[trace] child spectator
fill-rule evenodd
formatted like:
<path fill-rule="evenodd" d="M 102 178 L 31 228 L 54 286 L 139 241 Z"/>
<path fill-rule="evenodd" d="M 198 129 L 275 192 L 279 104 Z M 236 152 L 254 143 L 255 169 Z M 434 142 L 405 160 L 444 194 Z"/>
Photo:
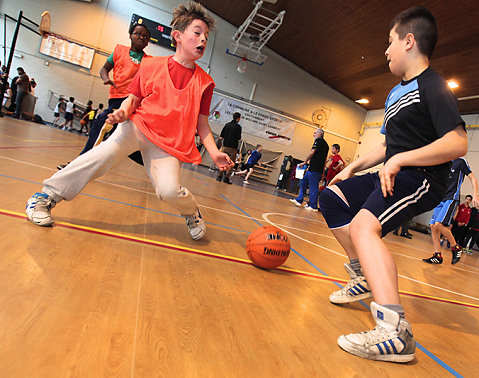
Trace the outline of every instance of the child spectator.
<path fill-rule="evenodd" d="M 61 97 L 60 97 L 58 102 L 55 107 L 54 112 L 54 121 L 53 119 L 52 125 L 56 126 L 58 125 L 57 123 L 59 120 L 60 116 L 60 112 L 65 110 L 65 99 Z"/>
<path fill-rule="evenodd" d="M 326 176 L 326 187 L 332 179 L 342 170 L 345 164 L 342 158 L 339 154 L 340 148 L 339 144 L 333 144 L 331 148 L 332 155 L 329 156 L 326 162 L 326 167 L 327 171 Z"/>
<path fill-rule="evenodd" d="M 456 214 L 451 231 L 454 238 L 457 243 L 462 247 L 464 246 L 464 238 L 467 232 L 467 224 L 469 223 L 472 211 L 472 209 L 469 205 L 473 199 L 472 195 L 466 195 L 464 203 L 459 205 Z"/>
<path fill-rule="evenodd" d="M 200 4 L 191 2 L 187 6 L 181 5 L 174 9 L 171 36 L 176 49 L 174 56 L 149 58 L 142 63 L 138 72 L 129 87 L 130 94 L 120 107 L 108 116 L 109 123 L 119 123 L 115 132 L 104 142 L 78 157 L 64 168 L 43 182 L 44 186 L 42 193 L 36 193 L 28 200 L 26 211 L 28 219 L 36 225 L 49 226 L 54 223 L 50 210 L 62 200 L 72 200 L 83 188 L 89 182 L 105 173 L 133 152 L 140 150 L 145 163 L 145 167 L 158 197 L 177 208 L 185 218 L 188 231 L 192 239 L 199 240 L 205 235 L 206 228 L 195 199 L 189 190 L 179 184 L 181 163 L 186 162 L 200 164 L 201 157 L 195 144 L 195 132 L 197 131 L 214 162 L 224 171 L 234 164 L 228 156 L 217 149 L 208 122 L 209 111 L 214 85 L 213 79 L 194 62 L 201 58 L 206 48 L 209 31 L 214 26 L 214 21 Z"/>
<path fill-rule="evenodd" d="M 59 127 L 61 127 L 67 130 L 71 130 L 72 128 L 73 123 L 74 115 L 76 112 L 76 106 L 74 103 L 75 100 L 74 97 L 70 97 L 68 102 L 66 103 L 64 116 L 65 120 L 63 124 Z"/>
<path fill-rule="evenodd" d="M 85 126 L 85 134 L 87 134 L 88 136 L 89 130 L 89 120 L 90 116 L 89 115 L 92 110 L 93 110 L 92 105 L 93 104 L 92 100 L 89 100 L 85 109 L 81 116 L 80 123 L 81 128 L 80 128 L 79 132 L 82 133 Z"/>

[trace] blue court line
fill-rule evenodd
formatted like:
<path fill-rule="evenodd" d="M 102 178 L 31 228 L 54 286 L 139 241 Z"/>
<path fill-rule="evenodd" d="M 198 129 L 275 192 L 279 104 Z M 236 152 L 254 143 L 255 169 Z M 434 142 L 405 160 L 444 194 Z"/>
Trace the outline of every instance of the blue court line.
<path fill-rule="evenodd" d="M 462 378 L 464 376 L 461 375 L 448 365 L 423 346 L 416 341 L 416 346 L 434 361 L 438 363 L 442 367 L 454 376 Z M 330 276 L 327 274 L 314 264 L 291 247 L 291 250 L 297 254 L 301 258 L 315 269 L 325 276 Z M 263 225 L 257 221 L 235 204 L 227 198 L 220 194 L 221 197 L 231 204 L 237 209 L 247 216 L 252 220 L 261 226 Z M 365 308 L 371 311 L 369 306 L 363 301 L 359 301 Z M 344 287 L 338 283 L 333 281 L 335 284 L 341 288 Z"/>
<path fill-rule="evenodd" d="M 433 360 L 455 377 L 464 377 L 420 344 L 416 342 L 417 347 Z M 127 203 L 106 198 L 83 193 L 79 193 L 82 195 L 103 200 L 128 206 L 151 211 L 173 216 L 178 217 L 183 217 L 180 215 L 174 214 Z M 255 219 L 254 219 L 247 213 L 223 195 L 218 194 L 224 199 L 260 226 L 263 225 Z M 329 276 L 327 274 L 298 252 L 292 248 L 290 249 L 315 269 L 325 276 Z M 10 176 L 2 174 L 0 176 L 37 185 L 42 185 L 33 181 Z M 207 222 L 204 222 L 218 227 L 225 228 L 241 232 L 248 233 L 248 231 L 237 229 L 230 227 Z M 362 301 L 359 301 L 362 305 L 370 311 L 370 309 L 368 305 Z M 341 284 L 334 282 L 338 286 L 342 288 Z"/>
<path fill-rule="evenodd" d="M 176 214 L 170 213 L 163 211 L 149 208 L 124 202 L 102 197 L 97 196 L 85 193 L 79 193 L 79 195 L 86 196 L 98 199 L 123 205 L 145 210 L 159 213 L 176 217 L 183 218 L 183 216 Z M 251 232 L 235 228 L 214 223 L 210 222 L 204 222 L 210 225 L 228 229 L 244 233 L 249 233 Z M 39 185 L 43 185 L 36 182 L 29 180 L 14 177 L 2 174 L 0 176 L 16 180 L 34 184 Z"/>

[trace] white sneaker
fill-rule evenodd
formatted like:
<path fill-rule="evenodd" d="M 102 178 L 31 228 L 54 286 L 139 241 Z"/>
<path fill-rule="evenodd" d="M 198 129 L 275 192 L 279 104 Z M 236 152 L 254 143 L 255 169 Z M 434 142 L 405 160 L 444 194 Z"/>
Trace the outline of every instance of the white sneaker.
<path fill-rule="evenodd" d="M 27 216 L 28 220 L 37 225 L 42 226 L 50 226 L 55 222 L 51 214 L 51 209 L 56 206 L 56 202 L 50 197 L 44 193 L 35 193 L 27 202 L 25 211 Z"/>
<path fill-rule="evenodd" d="M 349 264 L 345 262 L 344 266 L 351 278 L 349 282 L 340 290 L 336 291 L 331 294 L 329 298 L 330 302 L 337 304 L 349 303 L 365 299 L 371 298 L 372 296 L 369 286 L 364 276 L 358 276 Z"/>
<path fill-rule="evenodd" d="M 246 179 L 245 181 L 244 179 L 243 184 L 249 185 L 249 183 Z"/>
<path fill-rule="evenodd" d="M 317 211 L 317 209 L 312 208 L 312 207 L 307 204 L 306 204 L 304 208 L 305 210 L 312 211 Z"/>
<path fill-rule="evenodd" d="M 291 202 L 297 206 L 300 207 L 303 205 L 299 202 L 295 200 L 297 199 L 290 199 L 290 203 Z"/>
<path fill-rule="evenodd" d="M 199 209 L 197 209 L 195 213 L 191 215 L 184 215 L 186 224 L 191 237 L 194 240 L 199 240 L 205 235 L 206 231 L 206 227 L 201 215 L 199 211 Z"/>
<path fill-rule="evenodd" d="M 376 327 L 372 330 L 354 334 L 343 335 L 338 338 L 338 345 L 344 350 L 357 356 L 369 359 L 376 360 L 405 363 L 415 359 L 415 342 L 411 326 L 405 319 L 401 319 L 398 313 L 374 302 L 371 302 L 371 311 L 376 322 Z"/>

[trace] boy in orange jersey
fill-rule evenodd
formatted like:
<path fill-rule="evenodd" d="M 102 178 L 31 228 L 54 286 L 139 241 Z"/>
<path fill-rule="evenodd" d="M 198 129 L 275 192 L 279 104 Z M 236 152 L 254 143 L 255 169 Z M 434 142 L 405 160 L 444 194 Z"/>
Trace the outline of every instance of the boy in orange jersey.
<path fill-rule="evenodd" d="M 88 139 L 80 155 L 92 149 L 109 114 L 120 107 L 121 103 L 128 97 L 129 93 L 128 88 L 135 75 L 138 72 L 142 59 L 149 57 L 144 51 L 148 44 L 150 37 L 150 31 L 144 24 L 134 23 L 129 29 L 130 46 L 126 46 L 118 44 L 101 69 L 100 74 L 104 85 L 110 85 L 109 92 L 108 106 L 93 122 L 88 133 Z M 142 164 L 141 156 L 140 152 L 136 152 L 129 157 L 136 162 Z M 68 164 L 59 164 L 56 169 L 62 169 Z M 110 72 L 113 72 L 113 79 L 110 78 Z"/>
<path fill-rule="evenodd" d="M 190 3 L 186 5 L 180 5 L 174 10 L 172 24 L 172 40 L 178 49 L 173 57 L 154 57 L 144 61 L 129 88 L 131 93 L 118 109 L 108 116 L 110 123 L 119 123 L 116 130 L 108 140 L 80 156 L 62 170 L 43 182 L 44 186 L 42 193 L 37 193 L 30 198 L 27 204 L 26 213 L 29 220 L 35 224 L 42 226 L 50 226 L 54 221 L 49 211 L 62 199 L 71 200 L 79 193 L 88 182 L 102 175 L 134 151 L 141 151 L 145 167 L 158 197 L 178 209 L 185 218 L 188 230 L 192 239 L 199 240 L 204 236 L 206 229 L 195 199 L 188 190 L 180 185 L 179 180 L 181 162 L 198 163 L 202 160 L 195 143 L 195 133 L 197 132 L 216 165 L 221 169 L 227 169 L 234 164 L 225 153 L 220 152 L 216 146 L 208 122 L 208 117 L 214 82 L 194 61 L 202 57 L 206 47 L 209 31 L 214 25 L 214 21 L 200 4 Z"/>

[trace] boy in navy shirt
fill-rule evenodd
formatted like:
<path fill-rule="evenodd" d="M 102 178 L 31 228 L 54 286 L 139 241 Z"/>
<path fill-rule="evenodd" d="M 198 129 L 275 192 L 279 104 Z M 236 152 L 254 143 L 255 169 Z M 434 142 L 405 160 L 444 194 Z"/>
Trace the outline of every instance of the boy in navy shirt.
<path fill-rule="evenodd" d="M 253 167 L 257 164 L 262 165 L 259 162 L 262 156 L 261 152 L 262 150 L 262 145 L 258 144 L 255 149 L 251 154 L 249 157 L 247 162 L 242 171 L 236 173 L 236 175 L 239 175 L 246 174 L 246 176 L 243 182 L 245 184 L 249 184 L 248 179 L 251 175 L 253 172 Z"/>
<path fill-rule="evenodd" d="M 458 113 L 457 100 L 444 79 L 429 67 L 429 60 L 432 55 L 437 39 L 437 24 L 431 12 L 423 7 L 412 7 L 398 14 L 390 23 L 389 46 L 385 53 L 390 71 L 403 80 L 388 95 L 385 106 L 385 117 L 381 131 L 385 136 L 383 143 L 367 155 L 350 164 L 331 181 L 330 186 L 323 191 L 320 198 L 320 207 L 329 227 L 350 258 L 350 264 L 345 264 L 351 279 L 343 289 L 331 294 L 330 301 L 334 303 L 347 303 L 374 296 L 371 310 L 377 326 L 371 331 L 339 336 L 338 345 L 348 352 L 364 358 L 383 361 L 404 362 L 412 361 L 415 357 L 415 343 L 411 326 L 407 320 L 400 302 L 396 265 L 392 256 L 381 238 L 414 216 L 434 208 L 442 199 L 446 191 L 446 184 L 452 160 L 467 154 L 467 138 L 464 122 Z M 382 163 L 385 165 L 378 172 L 353 177 L 355 173 Z"/>

